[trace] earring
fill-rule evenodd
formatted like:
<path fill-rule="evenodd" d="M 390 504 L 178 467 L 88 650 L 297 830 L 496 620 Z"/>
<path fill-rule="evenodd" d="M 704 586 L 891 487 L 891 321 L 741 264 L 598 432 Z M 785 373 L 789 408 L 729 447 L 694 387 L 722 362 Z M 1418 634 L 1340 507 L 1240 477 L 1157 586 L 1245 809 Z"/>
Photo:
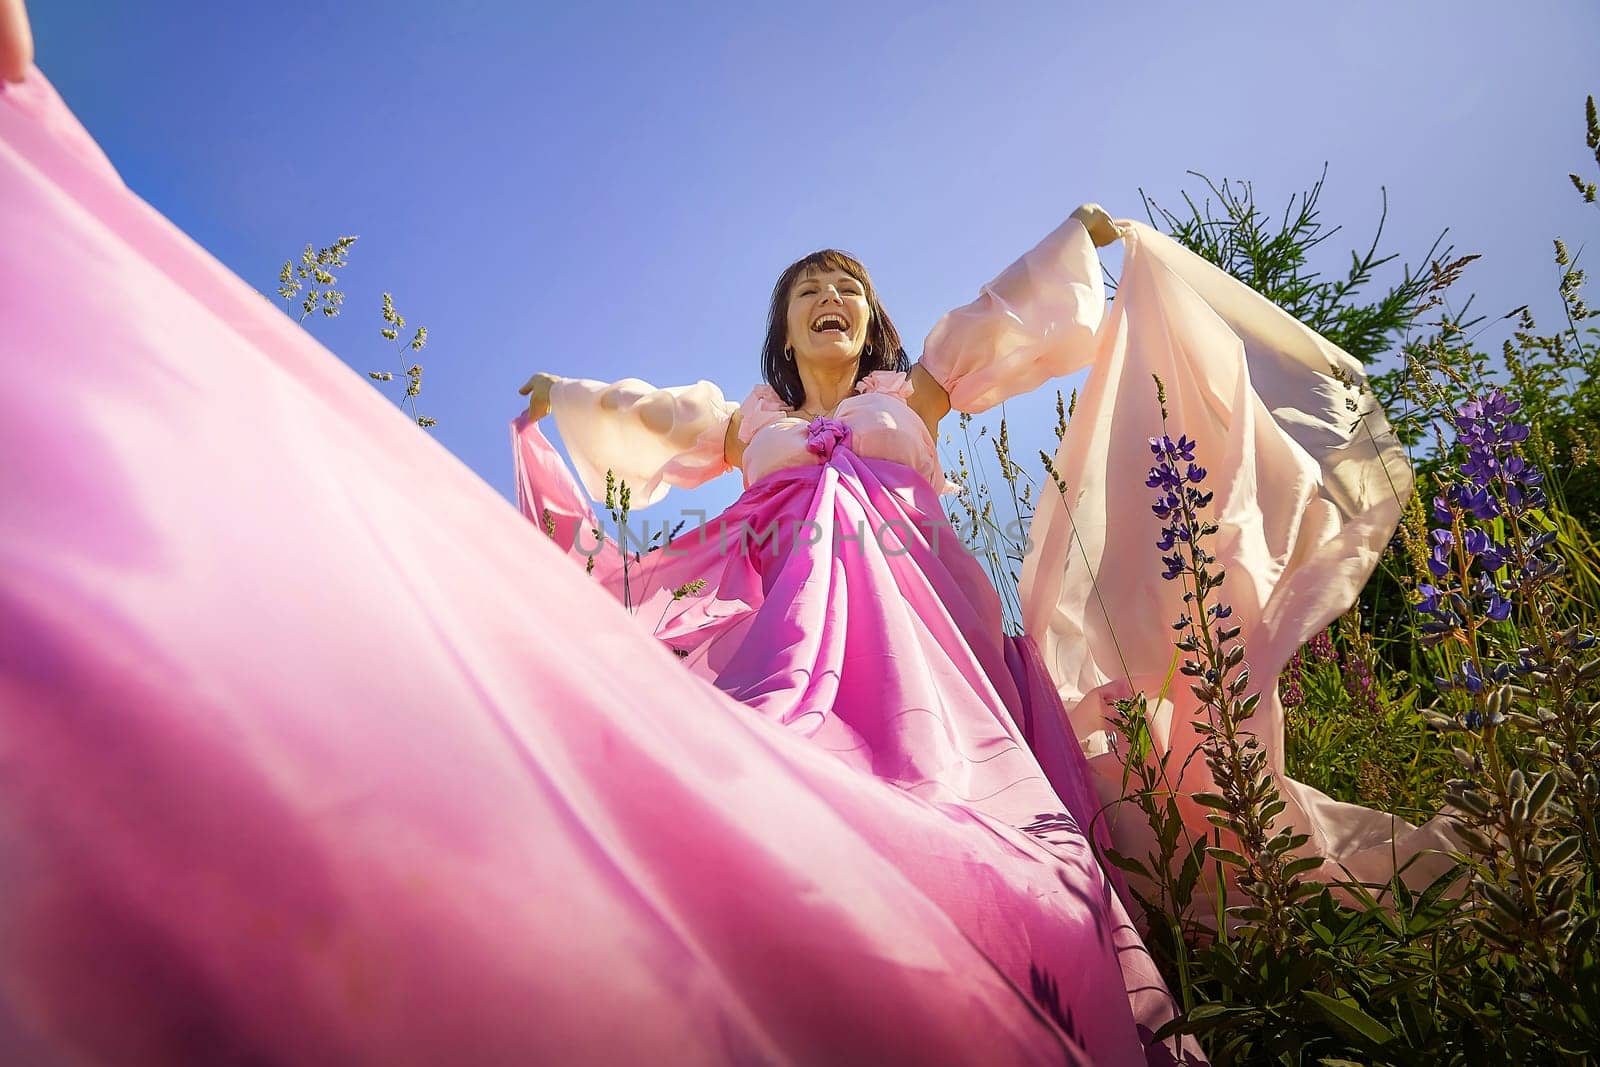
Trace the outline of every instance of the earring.
<path fill-rule="evenodd" d="M 874 353 L 873 345 L 869 344 L 865 346 L 864 353 L 865 357 L 872 358 Z"/>
<path fill-rule="evenodd" d="M 794 352 L 792 347 L 786 346 L 784 352 L 786 359 L 792 362 L 794 358 Z"/>

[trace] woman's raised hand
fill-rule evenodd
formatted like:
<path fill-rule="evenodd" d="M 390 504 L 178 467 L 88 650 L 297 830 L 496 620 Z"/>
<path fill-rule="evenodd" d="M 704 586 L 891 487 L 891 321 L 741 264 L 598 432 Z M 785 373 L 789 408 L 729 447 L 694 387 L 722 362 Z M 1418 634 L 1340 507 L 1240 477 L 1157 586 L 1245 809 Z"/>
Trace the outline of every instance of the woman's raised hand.
<path fill-rule="evenodd" d="M 528 412 L 530 420 L 537 421 L 550 412 L 551 406 L 550 394 L 552 386 L 556 380 L 556 376 L 541 372 L 533 375 L 519 390 L 520 394 L 529 396 Z"/>
<path fill-rule="evenodd" d="M 1103 247 L 1119 239 L 1121 236 L 1108 213 L 1099 204 L 1087 203 L 1074 210 L 1071 217 L 1079 219 L 1083 224 L 1097 247 Z"/>
<path fill-rule="evenodd" d="M 24 79 L 33 59 L 33 43 L 23 0 L 0 0 L 0 81 L 19 82 Z"/>

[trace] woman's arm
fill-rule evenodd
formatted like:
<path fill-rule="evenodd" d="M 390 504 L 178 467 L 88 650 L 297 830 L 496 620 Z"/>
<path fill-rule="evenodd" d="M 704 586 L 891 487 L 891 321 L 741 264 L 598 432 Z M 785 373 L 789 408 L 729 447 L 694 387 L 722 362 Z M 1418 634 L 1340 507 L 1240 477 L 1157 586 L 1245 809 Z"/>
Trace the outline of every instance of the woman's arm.
<path fill-rule="evenodd" d="M 906 403 L 927 425 L 935 441 L 938 441 L 938 424 L 951 409 L 950 399 L 947 392 L 920 362 L 913 364 L 908 377 L 914 391 Z"/>
<path fill-rule="evenodd" d="M 746 445 L 738 433 L 742 422 L 744 412 L 736 410 L 730 418 L 728 426 L 724 439 L 724 459 L 732 467 L 743 471 L 743 457 Z"/>

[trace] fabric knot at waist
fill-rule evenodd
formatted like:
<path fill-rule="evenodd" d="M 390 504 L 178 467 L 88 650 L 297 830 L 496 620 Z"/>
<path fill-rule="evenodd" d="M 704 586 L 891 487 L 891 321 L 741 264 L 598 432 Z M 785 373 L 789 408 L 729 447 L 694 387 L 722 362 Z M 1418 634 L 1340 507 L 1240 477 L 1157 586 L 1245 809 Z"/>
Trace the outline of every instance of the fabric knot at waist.
<path fill-rule="evenodd" d="M 835 418 L 820 415 L 806 426 L 807 438 L 806 449 L 827 461 L 838 447 L 851 448 L 852 431 L 849 425 Z"/>

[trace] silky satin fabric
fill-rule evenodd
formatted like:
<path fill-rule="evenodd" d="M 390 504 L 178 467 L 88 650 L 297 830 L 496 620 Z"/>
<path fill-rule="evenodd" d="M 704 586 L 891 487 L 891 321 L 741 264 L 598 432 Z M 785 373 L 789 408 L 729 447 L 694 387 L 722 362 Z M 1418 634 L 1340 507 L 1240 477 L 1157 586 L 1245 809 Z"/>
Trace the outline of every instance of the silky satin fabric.
<path fill-rule="evenodd" d="M 1206 810 L 1186 798 L 1216 788 L 1202 759 L 1191 759 L 1207 712 L 1184 684 L 1172 684 L 1174 621 L 1186 611 L 1181 583 L 1163 581 L 1156 544 L 1162 523 L 1150 510 L 1155 493 L 1143 484 L 1153 459 L 1146 440 L 1165 432 L 1194 439 L 1219 531 L 1207 546 L 1228 578 L 1213 599 L 1231 605 L 1260 703 L 1247 727 L 1262 741 L 1287 807 L 1278 821 L 1310 836 L 1302 854 L 1323 858 L 1321 877 L 1387 883 L 1396 872 L 1418 887 L 1442 873 L 1453 844 L 1446 815 L 1417 828 L 1386 813 L 1334 800 L 1285 774 L 1284 716 L 1276 681 L 1291 654 L 1353 605 L 1394 531 L 1414 480 L 1404 449 L 1369 392 L 1359 362 L 1234 278 L 1141 222 L 1117 221 L 1126 252 L 1114 302 L 1094 336 L 1058 367 L 1090 370 L 1054 464 L 1069 492 L 1044 494 L 1033 522 L 1020 585 L 1025 632 L 1034 637 L 1091 764 L 1118 850 L 1143 857 L 1154 847 L 1143 815 L 1119 799 L 1126 776 L 1118 755 L 1108 744 L 1113 701 L 1139 691 L 1149 697 L 1155 756 L 1164 762 L 1193 835 L 1207 834 Z M 1163 421 L 1153 376 L 1165 383 L 1167 418 Z M 1054 260 L 1051 236 L 1028 257 Z"/>
<path fill-rule="evenodd" d="M 1025 962 L 992 944 L 997 913 L 967 903 L 991 881 L 1029 880 L 1039 864 L 1059 864 L 1059 885 L 1050 893 L 1084 900 L 1104 941 L 1060 930 L 1066 956 L 1113 978 L 1128 997 L 1142 1042 L 1172 1016 L 1173 1003 L 1084 833 L 1097 824 L 1087 765 L 1066 730 L 1064 711 L 1030 637 L 1003 637 L 998 596 L 975 558 L 960 544 L 925 473 L 908 465 L 838 444 L 824 460 L 776 470 L 755 481 L 726 512 L 654 550 L 621 555 L 612 543 L 561 539 L 606 525 L 596 521 L 539 428 L 522 415 L 513 426 L 520 504 L 530 519 L 546 526 L 604 589 L 631 609 L 639 626 L 681 656 L 683 665 L 760 717 L 801 736 L 861 774 L 883 780 L 942 809 L 957 821 L 990 824 L 1015 843 L 1011 856 L 991 855 L 986 869 L 968 867 L 929 871 L 928 890 L 1019 983 L 1032 980 Z M 916 417 L 898 396 L 902 442 L 886 450 L 898 455 L 918 441 L 909 424 Z M 772 418 L 751 433 L 752 449 L 770 435 L 781 444 L 794 427 Z M 1178 1048 L 1149 1048 L 1151 1062 L 1170 1062 Z M 1065 1012 L 1080 1020 L 1086 1006 L 1063 1001 Z M 867 438 L 861 447 L 886 445 L 884 438 Z"/>
<path fill-rule="evenodd" d="M 694 487 L 732 469 L 724 454 L 724 435 L 729 418 L 738 406 L 727 401 L 718 386 L 703 380 L 692 385 L 660 388 L 635 377 L 610 383 L 589 379 L 558 377 L 550 391 L 551 410 L 563 441 L 567 443 L 578 480 L 596 500 L 604 499 L 607 472 L 630 487 L 632 506 L 642 508 L 663 499 L 671 486 Z"/>
<path fill-rule="evenodd" d="M 1117 951 L 1116 899 L 1081 845 L 1050 845 L 970 807 L 917 796 L 857 767 L 699 678 L 527 520 L 273 306 L 129 192 L 37 71 L 0 91 L 0 313 L 10 412 L 0 423 L 0 741 L 0 1057 L 9 1062 L 618 1063 L 1143 1063 Z M 852 500 L 831 463 L 799 485 Z M 1017 676 L 984 660 L 973 682 Z"/>
<path fill-rule="evenodd" d="M 933 801 L 972 806 L 1012 827 L 1043 819 L 1092 821 L 1081 757 L 1063 776 L 1067 799 L 1082 802 L 1070 813 L 1024 738 L 1024 695 L 1040 679 L 1014 675 L 1002 631 L 999 598 L 976 559 L 962 546 L 925 477 L 907 465 L 840 446 L 822 463 L 779 469 L 756 481 L 728 510 L 658 549 L 629 558 L 626 577 L 614 547 L 595 556 L 594 581 L 631 608 L 639 624 L 680 655 L 684 665 L 761 716 L 790 728 L 853 767 Z M 537 427 L 521 417 L 514 428 L 524 511 L 536 522 L 578 497 L 576 487 L 563 487 L 559 463 Z M 685 594 L 683 588 L 698 577 L 705 588 Z M 764 433 L 781 434 L 787 428 L 773 423 Z M 1038 660 L 1015 653 L 1017 666 Z M 587 563 L 582 545 L 573 555 Z"/>

